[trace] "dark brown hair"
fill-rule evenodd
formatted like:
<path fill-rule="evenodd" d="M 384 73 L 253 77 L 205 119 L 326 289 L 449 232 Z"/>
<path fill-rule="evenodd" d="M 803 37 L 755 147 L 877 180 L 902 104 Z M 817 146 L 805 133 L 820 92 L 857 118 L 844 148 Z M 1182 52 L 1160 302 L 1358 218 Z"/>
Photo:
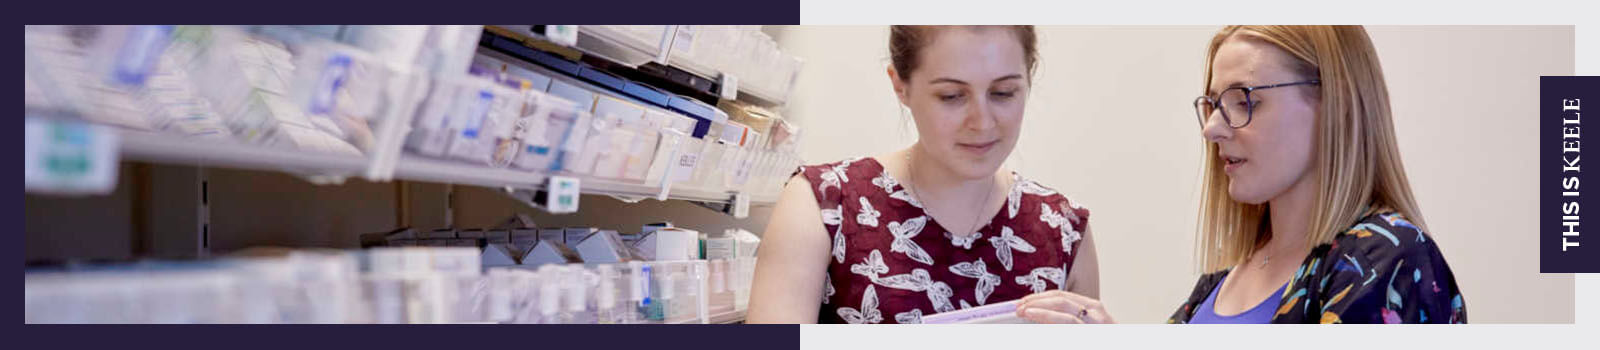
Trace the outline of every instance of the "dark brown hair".
<path fill-rule="evenodd" d="M 977 30 L 990 29 L 1005 29 L 1010 31 L 1017 39 L 1021 45 L 1024 55 L 1024 61 L 1030 82 L 1035 69 L 1038 56 L 1036 46 L 1036 34 L 1033 26 L 1029 25 L 999 26 L 919 26 L 895 25 L 891 27 L 889 46 L 892 63 L 901 80 L 909 82 L 911 73 L 921 64 L 920 56 L 921 50 L 931 42 L 937 32 L 944 29 L 957 28 L 964 28 Z"/>

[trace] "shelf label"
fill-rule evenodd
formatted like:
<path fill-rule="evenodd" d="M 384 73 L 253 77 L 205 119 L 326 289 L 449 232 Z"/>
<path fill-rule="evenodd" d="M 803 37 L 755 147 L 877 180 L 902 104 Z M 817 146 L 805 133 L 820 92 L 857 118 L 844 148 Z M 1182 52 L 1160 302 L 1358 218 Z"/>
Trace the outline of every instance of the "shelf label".
<path fill-rule="evenodd" d="M 739 220 L 747 217 L 750 205 L 749 195 L 741 192 L 735 194 L 732 205 L 732 215 Z"/>
<path fill-rule="evenodd" d="M 563 176 L 551 176 L 547 185 L 547 199 L 545 206 L 550 213 L 558 214 L 567 213 L 574 213 L 578 211 L 579 203 L 579 199 L 581 192 L 579 179 L 575 177 Z"/>
<path fill-rule="evenodd" d="M 736 168 L 733 183 L 734 186 L 742 186 L 748 182 L 755 163 L 756 153 L 742 147 L 739 151 L 739 159 Z"/>
<path fill-rule="evenodd" d="M 547 25 L 545 28 L 545 36 L 552 42 L 569 47 L 576 45 L 579 29 L 579 25 Z"/>
<path fill-rule="evenodd" d="M 720 98 L 727 100 L 736 100 L 738 89 L 738 79 L 734 75 L 726 73 L 722 73 L 720 79 Z"/>
<path fill-rule="evenodd" d="M 679 182 L 687 180 L 690 178 L 700 158 L 700 153 L 693 149 L 680 150 L 667 181 L 674 182 Z"/>
<path fill-rule="evenodd" d="M 692 25 L 679 25 L 676 29 L 675 37 L 672 50 L 680 53 L 684 55 L 691 55 L 694 49 L 695 34 L 696 28 Z"/>
<path fill-rule="evenodd" d="M 119 158 L 118 134 L 112 127 L 76 122 L 26 118 L 25 123 L 25 190 L 30 192 L 66 194 L 104 194 L 112 192 L 115 188 Z"/>

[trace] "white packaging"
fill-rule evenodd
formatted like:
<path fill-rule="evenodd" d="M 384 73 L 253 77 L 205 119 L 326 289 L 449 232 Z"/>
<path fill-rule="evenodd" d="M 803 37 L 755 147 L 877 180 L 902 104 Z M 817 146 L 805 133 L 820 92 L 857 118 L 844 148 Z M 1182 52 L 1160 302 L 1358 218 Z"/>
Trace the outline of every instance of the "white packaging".
<path fill-rule="evenodd" d="M 652 164 L 657 158 L 656 150 L 670 116 L 665 112 L 654 110 L 648 110 L 634 127 L 635 135 L 631 143 L 628 147 L 629 156 L 623 171 L 623 178 L 638 182 L 645 182 L 652 168 Z"/>
<path fill-rule="evenodd" d="M 634 128 L 644 119 L 644 109 L 637 105 L 611 97 L 601 96 L 597 100 L 594 112 L 596 132 L 593 133 L 588 147 L 584 151 L 585 157 L 594 157 L 595 161 L 593 174 L 598 177 L 607 178 L 621 178 L 629 156 L 635 135 Z M 602 136 L 597 139 L 592 136 Z"/>
<path fill-rule="evenodd" d="M 709 238 L 705 240 L 705 255 L 703 258 L 709 260 L 724 260 L 733 259 L 736 255 L 736 241 L 730 237 L 718 237 L 716 238 Z"/>
<path fill-rule="evenodd" d="M 493 154 L 500 142 L 511 138 L 515 122 L 520 111 L 521 95 L 515 91 L 479 77 L 468 77 L 468 85 L 457 94 L 456 106 L 452 110 L 458 118 L 453 118 L 452 137 L 447 153 L 451 157 L 486 164 L 494 164 Z"/>
<path fill-rule="evenodd" d="M 637 245 L 640 251 L 650 254 L 654 261 L 671 261 L 694 260 L 699 257 L 699 233 L 695 231 L 681 228 L 666 228 L 656 231 L 641 239 Z"/>
<path fill-rule="evenodd" d="M 435 157 L 443 157 L 451 137 L 450 126 L 454 123 L 451 118 L 456 98 L 461 88 L 459 85 L 435 81 L 431 85 L 427 96 L 422 105 L 418 110 L 413 122 L 411 131 L 407 136 L 406 148 L 419 154 Z"/>
<path fill-rule="evenodd" d="M 757 250 L 761 241 L 761 239 L 751 232 L 741 229 L 734 229 L 729 231 L 726 235 L 734 240 L 736 245 L 735 250 L 735 258 L 752 258 L 756 257 Z"/>
<path fill-rule="evenodd" d="M 526 114 L 521 121 L 524 125 L 522 129 L 523 152 L 514 160 L 515 167 L 530 170 L 549 170 L 559 150 L 557 148 L 569 132 L 576 115 L 574 103 L 558 97 L 540 93 L 530 93 L 531 108 L 525 108 Z"/>
<path fill-rule="evenodd" d="M 616 123 L 612 118 L 598 114 L 592 116 L 588 120 L 580 123 L 574 130 L 574 136 L 581 137 L 581 148 L 571 150 L 575 156 L 566 165 L 566 171 L 581 174 L 592 174 L 602 154 L 609 153 L 610 141 Z M 568 141 L 569 145 L 574 143 Z"/>

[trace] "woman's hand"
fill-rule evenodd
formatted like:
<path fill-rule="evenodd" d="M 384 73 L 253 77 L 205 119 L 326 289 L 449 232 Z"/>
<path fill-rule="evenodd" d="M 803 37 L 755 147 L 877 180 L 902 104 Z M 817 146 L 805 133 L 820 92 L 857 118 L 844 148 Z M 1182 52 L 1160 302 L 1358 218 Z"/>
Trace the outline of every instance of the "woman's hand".
<path fill-rule="evenodd" d="M 1036 323 L 1084 323 L 1097 324 L 1116 323 L 1099 301 L 1082 295 L 1060 290 L 1052 290 L 1045 292 L 1032 294 L 1021 299 L 1016 311 L 1017 317 Z"/>

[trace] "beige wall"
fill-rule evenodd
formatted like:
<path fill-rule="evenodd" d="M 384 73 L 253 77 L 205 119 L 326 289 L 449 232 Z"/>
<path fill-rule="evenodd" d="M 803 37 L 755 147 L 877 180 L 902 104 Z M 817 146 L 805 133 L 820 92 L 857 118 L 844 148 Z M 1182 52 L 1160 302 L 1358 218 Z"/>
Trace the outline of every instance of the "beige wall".
<path fill-rule="evenodd" d="M 1193 263 L 1193 229 L 1196 215 L 1200 145 L 1190 103 L 1197 94 L 1203 72 L 1204 46 L 1217 27 L 1070 26 L 1040 28 L 1041 61 L 1021 140 L 1007 165 L 1088 205 L 1100 249 L 1103 299 L 1119 321 L 1143 323 L 1162 322 L 1189 292 L 1198 273 Z M 1417 199 L 1457 276 L 1475 323 L 1543 322 L 1572 323 L 1573 287 L 1572 275 L 1537 275 L 1536 227 L 1535 100 L 1539 75 L 1571 75 L 1573 67 L 1573 27 L 1403 27 L 1369 27 L 1386 70 L 1403 154 Z M 801 154 L 810 162 L 820 162 L 889 151 L 913 143 L 916 134 L 893 97 L 885 72 L 887 31 L 884 27 L 806 26 L 773 30 L 783 49 L 806 60 L 786 114 L 805 128 Z"/>

